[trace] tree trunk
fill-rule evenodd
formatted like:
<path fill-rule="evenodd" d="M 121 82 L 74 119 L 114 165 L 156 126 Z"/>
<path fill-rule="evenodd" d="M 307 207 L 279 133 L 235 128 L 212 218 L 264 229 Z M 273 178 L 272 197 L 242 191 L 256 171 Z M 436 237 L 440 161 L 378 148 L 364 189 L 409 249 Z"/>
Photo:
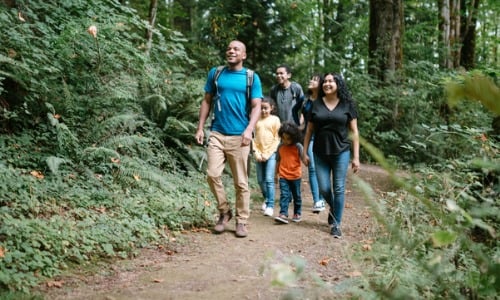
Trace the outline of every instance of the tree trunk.
<path fill-rule="evenodd" d="M 383 82 L 388 82 L 394 78 L 394 73 L 402 68 L 402 59 L 403 55 L 402 50 L 403 20 L 403 9 L 402 0 L 370 0 L 370 11 L 369 16 L 370 20 L 369 37 L 369 63 L 368 68 L 371 75 Z"/>
<path fill-rule="evenodd" d="M 334 26 L 333 17 L 333 4 L 331 0 L 323 0 L 323 33 L 323 40 L 324 46 L 330 49 L 330 48 L 332 44 L 332 30 Z"/>
<path fill-rule="evenodd" d="M 472 70 L 475 66 L 475 58 L 476 36 L 477 11 L 478 9 L 480 0 L 472 0 L 468 8 L 466 5 L 465 0 L 462 0 L 462 16 L 468 16 L 463 18 L 462 17 L 461 28 L 461 34 L 462 46 L 460 54 L 460 66 L 462 66 L 467 70 Z"/>
<path fill-rule="evenodd" d="M 439 0 L 439 8 L 440 18 L 439 27 L 441 34 L 441 41 L 442 49 L 440 62 L 441 68 L 454 69 L 459 66 L 460 58 L 460 48 L 459 44 L 461 39 L 460 38 L 460 4 L 459 0 Z"/>
<path fill-rule="evenodd" d="M 172 1 L 173 3 L 172 7 L 176 13 L 174 14 L 173 21 L 173 25 L 175 29 L 179 31 L 187 34 L 192 32 L 194 26 L 193 25 L 195 21 L 196 15 L 194 14 L 196 6 L 195 1 L 189 0 L 181 0 L 183 1 L 175 0 L 177 1 Z"/>
<path fill-rule="evenodd" d="M 152 44 L 152 42 L 153 30 L 155 26 L 156 17 L 157 15 L 157 11 L 158 1 L 156 0 L 150 0 L 149 14 L 148 19 L 149 17 L 149 25 L 146 32 L 146 52 L 148 55 L 151 48 Z"/>

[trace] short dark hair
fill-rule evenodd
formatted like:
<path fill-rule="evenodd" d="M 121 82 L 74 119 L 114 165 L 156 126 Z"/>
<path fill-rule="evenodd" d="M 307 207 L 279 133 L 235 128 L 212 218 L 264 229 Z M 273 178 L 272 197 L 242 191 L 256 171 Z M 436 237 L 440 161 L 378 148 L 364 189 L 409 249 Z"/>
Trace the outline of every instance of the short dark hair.
<path fill-rule="evenodd" d="M 282 138 L 284 134 L 288 134 L 292 140 L 293 144 L 298 143 L 301 141 L 301 132 L 298 127 L 294 122 L 287 121 L 287 122 L 282 123 L 282 124 L 278 132 L 278 135 Z"/>
<path fill-rule="evenodd" d="M 277 68 L 285 68 L 286 72 L 290 74 L 292 73 L 291 69 L 288 65 L 284 64 L 279 65 Z"/>

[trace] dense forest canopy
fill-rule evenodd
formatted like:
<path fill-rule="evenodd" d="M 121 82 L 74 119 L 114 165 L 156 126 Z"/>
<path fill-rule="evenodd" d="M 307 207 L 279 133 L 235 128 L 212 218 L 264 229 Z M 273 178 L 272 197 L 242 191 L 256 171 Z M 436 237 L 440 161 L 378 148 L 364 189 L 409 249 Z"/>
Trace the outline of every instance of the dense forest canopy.
<path fill-rule="evenodd" d="M 0 9 L 0 159 L 0 288 L 26 290 L 74 263 L 82 264 L 98 257 L 129 257 L 138 248 L 165 237 L 160 232 L 210 224 L 214 209 L 204 179 L 205 149 L 195 145 L 193 137 L 208 69 L 224 63 L 224 51 L 229 40 L 238 39 L 246 43 L 249 56 L 245 64 L 260 74 L 266 95 L 274 82 L 275 67 L 283 62 L 291 66 L 294 80 L 305 86 L 313 72 L 339 71 L 346 79 L 358 106 L 360 134 L 363 138 L 362 161 L 382 164 L 389 169 L 408 167 L 419 174 L 417 182 L 399 182 L 407 203 L 395 201 L 401 194 L 388 195 L 385 200 L 386 230 L 394 230 L 384 243 L 406 248 L 407 258 L 388 250 L 391 258 L 371 257 L 380 264 L 376 272 L 398 260 L 414 278 L 433 278 L 440 282 L 429 287 L 417 280 L 402 281 L 399 289 L 388 290 L 385 277 L 369 277 L 375 294 L 397 297 L 399 292 L 431 289 L 433 294 L 482 299 L 498 293 L 498 214 L 499 184 L 498 138 L 500 129 L 498 76 L 499 68 L 499 2 L 491 0 L 382 1 L 230 0 L 131 0 L 45 1 L 1 0 Z M 405 239 L 409 219 L 422 225 L 417 236 Z M 429 267 L 426 260 L 442 251 L 443 260 Z M 438 242 L 439 246 L 428 242 L 431 234 Z"/>

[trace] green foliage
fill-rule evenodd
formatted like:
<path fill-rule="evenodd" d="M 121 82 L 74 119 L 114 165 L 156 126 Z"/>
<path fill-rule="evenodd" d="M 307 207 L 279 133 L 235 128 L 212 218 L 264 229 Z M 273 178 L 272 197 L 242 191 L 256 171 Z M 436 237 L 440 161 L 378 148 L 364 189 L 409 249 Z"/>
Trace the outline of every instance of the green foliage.
<path fill-rule="evenodd" d="M 492 79 L 479 72 L 475 72 L 462 77 L 462 82 L 458 83 L 455 81 L 451 81 L 447 83 L 446 88 L 448 95 L 450 104 L 453 106 L 457 105 L 458 101 L 465 99 L 480 101 L 484 106 L 497 115 L 500 115 L 500 105 L 498 105 L 498 99 L 500 99 L 500 89 Z"/>
<path fill-rule="evenodd" d="M 408 66 L 406 70 L 406 80 L 398 85 L 389 85 L 378 88 L 376 82 L 364 75 L 346 73 L 354 96 L 357 101 L 360 117 L 359 126 L 361 135 L 370 138 L 369 142 L 373 144 L 383 152 L 389 154 L 390 158 L 402 164 L 408 164 L 412 165 L 437 163 L 443 158 L 455 158 L 474 154 L 478 145 L 478 138 L 484 134 L 489 134 L 491 127 L 492 114 L 485 110 L 479 103 L 467 102 L 460 106 L 450 107 L 446 101 L 442 82 L 447 73 L 437 71 L 433 66 L 425 62 L 419 62 Z M 363 160 L 370 160 L 368 156 Z"/>
<path fill-rule="evenodd" d="M 421 295 L 431 299 L 435 295 L 446 295 L 445 298 L 455 298 L 468 297 L 484 299 L 492 298 L 498 291 L 495 282 L 497 277 L 496 270 L 499 264 L 497 250 L 499 245 L 497 240 L 499 207 L 497 200 L 500 194 L 499 186 L 478 186 L 468 171 L 455 169 L 452 174 L 444 172 L 437 175 L 435 171 L 425 170 L 416 178 L 405 183 L 405 190 L 395 193 L 389 193 L 374 206 L 387 234 L 378 239 L 373 246 L 371 253 L 365 255 L 365 259 L 369 259 L 375 267 L 367 276 L 368 284 L 374 292 L 388 298 L 397 298 L 405 296 L 416 299 Z M 463 204 L 463 210 L 454 205 L 456 199 Z M 477 197 L 475 189 L 483 192 L 482 197 Z M 464 175 L 473 180 L 462 183 Z M 367 194 L 373 193 L 366 185 Z M 491 192 L 492 187 L 497 192 Z"/>
<path fill-rule="evenodd" d="M 124 258 L 134 255 L 137 249 L 159 241 L 166 236 L 163 230 L 179 230 L 193 226 L 205 226 L 211 222 L 214 207 L 206 206 L 207 192 L 199 192 L 206 189 L 201 176 L 194 181 L 194 176 L 187 180 L 178 175 L 157 174 L 149 169 L 150 178 L 133 178 L 131 174 L 141 174 L 136 172 L 126 173 L 133 168 L 124 165 L 122 177 L 132 177 L 121 187 L 114 182 L 123 183 L 111 176 L 98 176 L 94 173 L 75 173 L 58 176 L 36 177 L 29 173 L 22 173 L 3 166 L 0 178 L 4 183 L 0 189 L 0 215 L 2 222 L 0 229 L 0 248 L 5 254 L 0 262 L 0 287 L 27 290 L 44 278 L 52 277 L 72 263 L 85 264 L 99 257 Z M 184 182 L 190 182 L 190 188 L 184 186 Z M 189 200 L 185 202 L 179 201 L 180 197 Z M 158 185 L 151 185 L 146 182 L 156 182 Z"/>
<path fill-rule="evenodd" d="M 471 145 L 476 151 L 455 159 L 441 159 L 440 163 L 431 168 L 419 168 L 414 176 L 399 176 L 377 149 L 365 141 L 361 142 L 372 156 L 388 170 L 394 182 L 400 187 L 399 191 L 386 193 L 381 199 L 377 199 L 371 187 L 362 181 L 358 181 L 379 222 L 383 225 L 381 233 L 368 254 L 360 254 L 360 259 L 370 262 L 373 267 L 366 275 L 364 284 L 359 287 L 370 287 L 358 289 L 355 293 L 363 298 L 376 296 L 391 299 L 405 298 L 410 299 L 442 297 L 456 299 L 494 299 L 499 292 L 498 275 L 500 263 L 498 238 L 500 209 L 500 163 L 498 159 L 500 150 L 495 140 L 481 136 L 478 142 Z M 458 135 L 465 145 L 471 142 L 468 134 Z M 443 137 L 454 133 L 441 131 Z"/>
<path fill-rule="evenodd" d="M 139 12 L 116 0 L 64 1 L 15 1 L 15 8 L 5 1 L 0 4 L 0 183 L 0 289 L 25 290 L 75 264 L 86 264 L 102 258 L 123 258 L 133 256 L 139 247 L 164 241 L 169 231 L 210 224 L 215 208 L 201 171 L 206 159 L 204 149 L 192 144 L 207 69 L 223 61 L 223 52 L 229 39 L 240 38 L 248 45 L 248 64 L 260 73 L 265 86 L 274 83 L 273 73 L 277 63 L 289 63 L 294 70 L 294 79 L 305 82 L 316 71 L 340 71 L 346 78 L 360 110 L 360 133 L 381 151 L 366 143 L 361 154 L 364 161 L 375 160 L 392 171 L 392 162 L 433 167 L 420 170 L 420 177 L 405 182 L 391 173 L 402 191 L 387 194 L 376 209 L 388 235 L 374 246 L 374 273 L 366 277 L 370 291 L 384 298 L 433 296 L 487 298 L 494 294 L 498 276 L 498 146 L 490 132 L 491 116 L 479 103 L 467 102 L 450 108 L 445 100 L 442 80 L 454 75 L 437 69 L 436 5 L 411 1 L 405 2 L 404 71 L 398 84 L 382 86 L 366 75 L 368 18 L 366 14 L 368 2 L 247 1 L 237 4 L 233 1 L 177 1 L 173 10 L 162 2 L 150 49 L 146 50 L 144 34 L 147 28 L 145 2 L 130 1 Z M 463 76 L 461 83 L 448 86 L 456 98 L 474 98 L 497 113 L 498 88 L 493 81 L 474 74 Z M 483 72 L 496 75 L 495 58 L 487 51 L 497 40 L 488 36 L 488 28 L 494 28 L 495 4 L 488 0 L 479 13 L 483 16 L 478 64 L 494 66 Z M 292 284 L 302 273 L 290 274 L 288 265 L 282 269 L 281 283 Z M 179 33 L 169 27 L 183 29 L 187 18 L 192 32 Z M 98 29 L 95 38 L 87 30 L 92 24 Z M 301 268 L 300 261 L 287 263 Z M 384 160 L 382 153 L 387 153 L 391 160 Z"/>
<path fill-rule="evenodd" d="M 73 264 L 88 264 L 101 258 L 126 258 L 135 255 L 137 248 L 168 241 L 168 232 L 211 223 L 214 210 L 204 178 L 196 171 L 200 155 L 187 144 L 191 141 L 199 103 L 192 100 L 201 98 L 200 92 L 190 87 L 201 83 L 185 76 L 182 72 L 190 63 L 182 44 L 184 40 L 176 33 L 163 29 L 169 36 L 155 32 L 156 41 L 147 55 L 143 50 L 145 24 L 134 11 L 114 0 L 101 1 L 64 1 L 59 3 L 18 1 L 15 9 L 7 8 L 0 10 L 0 38 L 6 42 L 1 45 L 0 99 L 2 106 L 0 125 L 0 185 L 0 290 L 29 290 L 47 278 L 51 278 Z M 91 25 L 97 26 L 97 34 L 94 38 L 86 30 Z"/>

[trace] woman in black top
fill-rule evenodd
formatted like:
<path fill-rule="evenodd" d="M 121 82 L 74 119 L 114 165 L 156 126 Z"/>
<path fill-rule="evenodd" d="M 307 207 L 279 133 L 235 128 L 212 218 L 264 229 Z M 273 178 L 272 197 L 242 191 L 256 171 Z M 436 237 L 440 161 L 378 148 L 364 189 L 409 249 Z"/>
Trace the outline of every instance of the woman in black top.
<path fill-rule="evenodd" d="M 340 228 L 344 206 L 345 184 L 351 151 L 353 155 L 351 166 L 355 174 L 360 169 L 359 154 L 359 136 L 357 124 L 357 112 L 355 104 L 342 77 L 338 74 L 328 72 L 320 84 L 321 88 L 319 97 L 313 104 L 312 108 L 307 118 L 308 122 L 304 142 L 304 149 L 308 147 L 313 133 L 315 137 L 313 148 L 314 159 L 320 192 L 330 207 L 328 222 L 331 227 L 331 234 L 336 238 L 340 238 L 342 234 Z M 309 164 L 309 157 L 305 150 L 303 156 L 304 163 Z M 352 144 L 349 135 L 349 130 L 351 134 Z"/>

